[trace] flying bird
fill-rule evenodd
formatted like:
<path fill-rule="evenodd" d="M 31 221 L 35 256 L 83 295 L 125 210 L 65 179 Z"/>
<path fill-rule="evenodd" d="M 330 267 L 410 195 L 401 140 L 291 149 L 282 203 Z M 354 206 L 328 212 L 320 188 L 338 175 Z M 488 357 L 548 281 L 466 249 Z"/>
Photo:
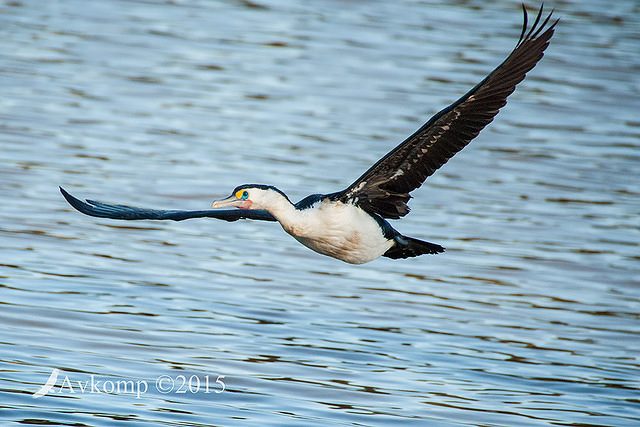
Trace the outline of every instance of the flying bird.
<path fill-rule="evenodd" d="M 410 192 L 420 187 L 424 181 L 462 149 L 488 125 L 506 103 L 507 98 L 543 56 L 559 20 L 549 23 L 553 11 L 543 20 L 543 6 L 539 11 L 533 24 L 529 30 L 527 12 L 523 4 L 524 21 L 520 38 L 509 56 L 483 80 L 451 105 L 440 111 L 408 138 L 389 152 L 344 190 L 328 194 L 311 195 L 294 204 L 281 190 L 269 185 L 246 184 L 236 187 L 228 198 L 213 201 L 212 209 L 191 211 L 146 209 L 124 205 L 103 203 L 91 200 L 81 201 L 60 188 L 64 197 L 77 210 L 90 216 L 126 220 L 181 220 L 206 217 L 230 221 L 243 219 L 279 222 L 284 230 L 305 246 L 319 253 L 353 264 L 364 264 L 382 256 L 394 259 L 414 257 L 424 254 L 436 254 L 445 251 L 442 246 L 403 235 L 391 226 L 387 219 L 399 219 L 409 212 Z"/>

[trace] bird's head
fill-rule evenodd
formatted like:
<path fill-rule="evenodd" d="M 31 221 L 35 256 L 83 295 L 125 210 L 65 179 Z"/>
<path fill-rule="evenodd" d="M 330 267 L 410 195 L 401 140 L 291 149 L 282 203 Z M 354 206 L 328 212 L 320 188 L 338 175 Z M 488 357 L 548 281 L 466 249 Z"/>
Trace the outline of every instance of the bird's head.
<path fill-rule="evenodd" d="M 291 203 L 284 193 L 275 187 L 271 186 L 256 184 L 245 184 L 235 188 L 230 196 L 224 199 L 217 200 L 212 203 L 212 208 L 236 207 L 242 209 L 263 209 L 267 210 L 280 204 L 284 201 Z"/>

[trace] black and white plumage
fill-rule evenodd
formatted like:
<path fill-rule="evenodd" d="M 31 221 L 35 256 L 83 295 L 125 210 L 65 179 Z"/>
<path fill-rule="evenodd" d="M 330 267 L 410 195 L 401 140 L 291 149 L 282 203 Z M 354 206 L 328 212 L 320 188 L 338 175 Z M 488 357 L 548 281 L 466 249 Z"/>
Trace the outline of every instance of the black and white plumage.
<path fill-rule="evenodd" d="M 190 211 L 174 210 L 156 210 L 102 203 L 90 200 L 84 202 L 75 198 L 61 188 L 62 194 L 74 208 L 88 215 L 107 218 L 129 220 L 181 220 L 204 217 L 233 221 L 243 219 L 278 221 L 286 232 L 314 251 L 354 264 L 362 264 L 383 256 L 395 259 L 443 252 L 444 248 L 439 245 L 404 236 L 393 228 L 385 219 L 399 219 L 409 212 L 408 202 L 411 197 L 409 193 L 422 185 L 424 181 L 473 139 L 495 117 L 517 85 L 543 56 L 558 20 L 549 25 L 551 13 L 542 21 L 543 10 L 542 6 L 532 26 L 529 30 L 527 12 L 523 5 L 524 21 L 521 35 L 514 49 L 506 59 L 481 82 L 455 102 L 438 113 L 412 135 L 377 162 L 345 190 L 325 195 L 310 195 L 294 205 L 283 192 L 272 186 L 248 184 L 237 187 L 228 198 L 213 202 L 211 210 Z M 231 207 L 240 209 L 219 209 Z"/>

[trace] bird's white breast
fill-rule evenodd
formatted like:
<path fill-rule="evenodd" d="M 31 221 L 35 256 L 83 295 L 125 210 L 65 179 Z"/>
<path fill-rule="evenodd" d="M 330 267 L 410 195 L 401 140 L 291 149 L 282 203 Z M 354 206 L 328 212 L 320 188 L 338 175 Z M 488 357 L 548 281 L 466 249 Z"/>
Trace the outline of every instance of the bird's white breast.
<path fill-rule="evenodd" d="M 381 256 L 393 245 L 393 241 L 384 237 L 381 229 L 376 220 L 364 211 L 356 206 L 327 200 L 323 200 L 308 209 L 297 211 L 295 217 L 288 221 L 281 221 L 284 230 L 304 245 L 317 252 L 354 264 L 360 264 L 368 262 Z"/>

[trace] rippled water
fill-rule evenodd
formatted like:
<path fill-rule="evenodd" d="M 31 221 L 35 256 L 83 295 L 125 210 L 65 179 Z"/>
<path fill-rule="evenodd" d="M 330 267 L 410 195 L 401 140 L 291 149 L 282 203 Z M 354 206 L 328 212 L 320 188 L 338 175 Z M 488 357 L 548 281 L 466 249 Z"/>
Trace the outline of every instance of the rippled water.
<path fill-rule="evenodd" d="M 277 224 L 196 220 L 179 223 L 110 221 L 87 217 L 70 209 L 56 189 L 60 184 L 77 196 L 150 207 L 202 209 L 240 183 L 273 183 L 297 201 L 309 193 L 339 191 L 435 112 L 465 92 L 503 59 L 518 38 L 521 21 L 518 1 L 444 2 L 82 1 L 48 2 L 17 0 L 0 5 L 0 204 L 0 418 L 4 424 L 96 425 L 133 422 L 143 425 L 482 425 L 636 425 L 640 420 L 640 282 L 639 278 L 640 10 L 637 2 L 568 1 L 547 3 L 563 18 L 546 56 L 492 125 L 413 195 L 411 215 L 393 224 L 403 233 L 445 245 L 447 253 L 401 261 L 384 259 L 354 267 L 313 253 L 286 235 Z M 55 368 L 59 370 L 52 393 L 33 399 Z M 127 382 L 136 388 L 108 391 Z"/>

